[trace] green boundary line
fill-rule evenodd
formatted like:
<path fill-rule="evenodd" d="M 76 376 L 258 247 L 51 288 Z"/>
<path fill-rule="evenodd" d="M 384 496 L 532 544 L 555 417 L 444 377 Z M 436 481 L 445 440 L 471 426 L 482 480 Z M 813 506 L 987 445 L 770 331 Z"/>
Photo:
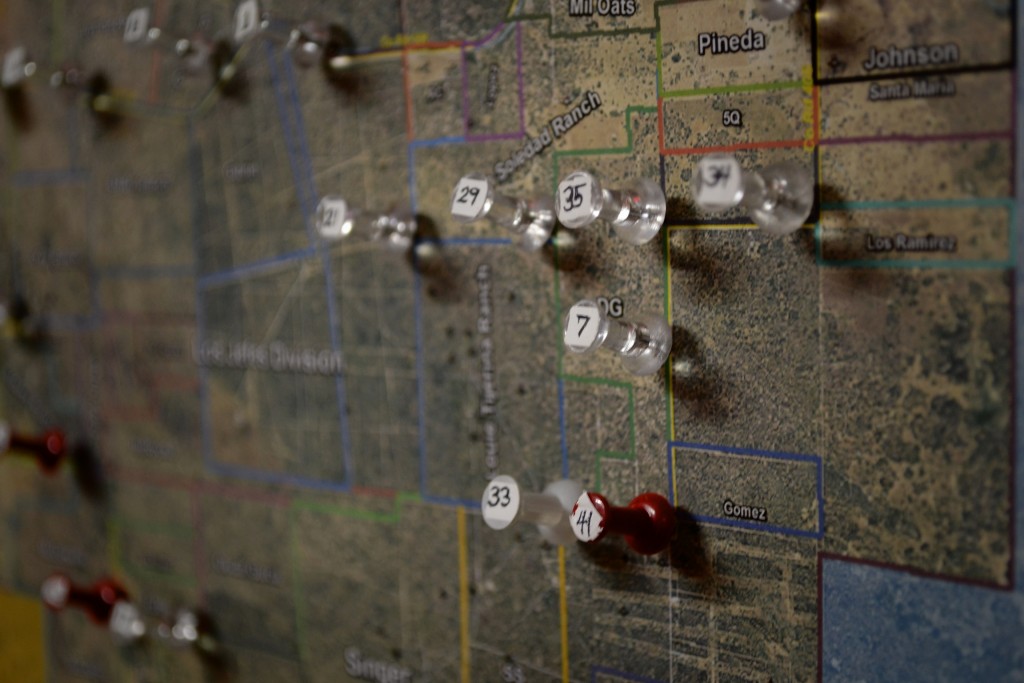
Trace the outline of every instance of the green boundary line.
<path fill-rule="evenodd" d="M 627 143 L 624 147 L 577 150 L 565 150 L 555 151 L 552 155 L 552 194 L 557 196 L 557 189 L 559 181 L 559 160 L 563 157 L 612 155 L 631 154 L 633 150 L 634 140 L 631 123 L 633 113 L 652 114 L 657 114 L 657 107 L 636 105 L 627 107 L 624 113 L 625 125 L 627 136 Z M 556 320 L 561 321 L 562 315 L 562 308 L 560 294 L 559 257 L 558 239 L 552 240 L 553 248 L 554 282 L 555 292 L 554 300 L 556 316 Z M 557 376 L 562 378 L 564 367 L 564 344 L 561 331 L 561 324 L 557 324 L 556 328 L 558 336 L 556 345 L 557 353 Z"/>
<path fill-rule="evenodd" d="M 629 451 L 615 451 L 600 449 L 594 450 L 595 462 L 595 476 L 594 491 L 602 491 L 603 472 L 602 462 L 606 459 L 613 459 L 623 461 L 636 461 L 635 405 L 633 385 L 630 383 L 600 378 L 584 377 L 564 374 L 559 376 L 563 381 L 581 384 L 603 386 L 616 389 L 625 389 L 627 393 L 629 436 Z"/>
<path fill-rule="evenodd" d="M 292 597 L 294 605 L 295 630 L 300 670 L 308 656 L 304 626 L 306 619 L 303 588 L 299 575 L 297 545 L 295 529 L 295 517 L 300 510 L 343 517 L 356 520 L 390 524 L 396 524 L 400 519 L 402 505 L 408 502 L 422 502 L 422 497 L 417 493 L 398 492 L 393 499 L 393 509 L 388 512 L 376 512 L 315 501 L 293 499 L 288 510 L 288 527 L 290 566 L 292 577 Z"/>
<path fill-rule="evenodd" d="M 741 92 L 747 92 L 770 91 L 803 87 L 802 81 L 782 81 L 766 83 L 760 83 L 718 86 L 680 90 L 664 90 L 662 66 L 663 62 L 663 48 L 660 11 L 662 7 L 679 4 L 676 0 L 662 0 L 654 4 L 657 34 L 656 39 L 656 87 L 659 99 L 670 99 L 715 94 L 725 94 Z"/>
<path fill-rule="evenodd" d="M 686 90 L 666 91 L 660 92 L 659 96 L 665 99 L 670 99 L 717 94 L 728 94 L 746 92 L 771 91 L 802 88 L 802 81 L 780 81 L 777 82 L 710 87 Z"/>
<path fill-rule="evenodd" d="M 52 30 L 50 52 L 50 56 L 52 64 L 58 64 L 64 61 L 64 48 L 66 43 L 64 25 L 63 21 L 66 14 L 66 9 L 65 0 L 52 0 L 51 9 Z"/>
<path fill-rule="evenodd" d="M 121 517 L 111 517 L 107 525 L 108 543 L 108 560 L 113 567 L 133 576 L 138 576 L 173 585 L 192 587 L 197 586 L 197 578 L 193 575 L 182 574 L 175 572 L 163 572 L 141 566 L 128 560 L 123 550 L 123 536 L 125 532 L 135 532 L 179 540 L 194 542 L 194 531 L 190 526 L 173 524 L 156 524 L 132 521 Z"/>

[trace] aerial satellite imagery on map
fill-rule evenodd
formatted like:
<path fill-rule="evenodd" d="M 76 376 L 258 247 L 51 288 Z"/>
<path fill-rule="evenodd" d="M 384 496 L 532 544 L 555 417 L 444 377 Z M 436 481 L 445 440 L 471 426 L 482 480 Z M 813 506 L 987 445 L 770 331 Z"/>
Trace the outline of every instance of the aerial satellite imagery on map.
<path fill-rule="evenodd" d="M 1024 681 L 1024 565 L 1021 560 L 1020 323 L 1019 4 L 1007 0 L 0 0 L 0 677 L 0 681 L 272 681 L 680 683 Z"/>

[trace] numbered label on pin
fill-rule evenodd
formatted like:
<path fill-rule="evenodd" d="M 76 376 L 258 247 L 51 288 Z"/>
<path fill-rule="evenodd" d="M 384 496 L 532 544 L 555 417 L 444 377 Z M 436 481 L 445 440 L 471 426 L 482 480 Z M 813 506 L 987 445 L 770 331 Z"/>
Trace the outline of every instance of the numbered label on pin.
<path fill-rule="evenodd" d="M 246 0 L 237 7 L 235 15 L 235 23 L 234 38 L 236 43 L 240 43 L 255 33 L 258 29 L 259 15 L 258 0 Z"/>
<path fill-rule="evenodd" d="M 339 239 L 345 237 L 351 231 L 352 225 L 347 202 L 343 199 L 336 197 L 325 197 L 319 202 L 316 213 L 316 227 L 321 236 L 328 239 Z"/>
<path fill-rule="evenodd" d="M 576 536 L 580 541 L 591 542 L 599 538 L 603 530 L 604 521 L 591 499 L 589 494 L 584 492 L 577 501 L 571 513 L 571 525 Z"/>
<path fill-rule="evenodd" d="M 564 344 L 572 350 L 585 351 L 593 347 L 599 331 L 601 312 L 599 307 L 595 302 L 584 301 L 576 304 L 571 308 L 567 317 L 564 333 Z"/>
<path fill-rule="evenodd" d="M 592 195 L 593 179 L 587 172 L 574 172 L 561 181 L 558 187 L 557 207 L 559 219 L 564 223 L 569 224 L 576 223 L 582 225 L 581 221 L 587 221 L 593 217 L 593 199 Z"/>
<path fill-rule="evenodd" d="M 704 208 L 719 209 L 731 208 L 737 205 L 742 195 L 741 190 L 742 172 L 738 162 L 734 157 L 726 155 L 716 155 L 703 158 L 699 163 L 697 171 L 700 179 L 696 185 L 696 203 Z"/>
<path fill-rule="evenodd" d="M 477 218 L 482 214 L 487 198 L 488 183 L 486 179 L 472 176 L 466 176 L 461 178 L 452 196 L 451 213 L 456 216 L 471 219 Z"/>
<path fill-rule="evenodd" d="M 123 38 L 124 42 L 129 44 L 138 42 L 145 38 L 148 30 L 150 11 L 148 8 L 139 8 L 132 11 L 128 16 L 126 20 Z"/>
<path fill-rule="evenodd" d="M 493 529 L 500 530 L 506 528 L 515 520 L 520 508 L 520 493 L 517 483 L 512 477 L 504 475 L 493 478 L 485 489 L 481 503 L 482 514 L 486 524 Z"/>
<path fill-rule="evenodd" d="M 20 82 L 25 75 L 25 69 L 27 54 L 25 47 L 20 46 L 11 50 L 5 54 L 2 71 L 2 77 L 0 77 L 0 84 L 4 87 L 10 87 Z"/>
<path fill-rule="evenodd" d="M 135 640 L 145 635 L 146 628 L 139 611 L 133 604 L 122 600 L 115 603 L 110 617 L 109 628 L 116 636 L 129 640 Z"/>

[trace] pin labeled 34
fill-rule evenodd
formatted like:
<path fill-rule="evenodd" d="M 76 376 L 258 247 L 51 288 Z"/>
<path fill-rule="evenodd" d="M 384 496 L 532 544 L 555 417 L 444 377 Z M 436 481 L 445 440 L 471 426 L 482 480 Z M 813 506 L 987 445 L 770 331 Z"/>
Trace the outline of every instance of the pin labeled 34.
<path fill-rule="evenodd" d="M 759 170 L 744 170 L 735 157 L 728 154 L 710 154 L 701 159 L 693 176 L 692 185 L 695 202 L 701 208 L 713 211 L 723 211 L 738 207 L 745 208 L 755 223 L 767 233 L 777 236 L 786 235 L 800 228 L 809 217 L 814 201 L 814 180 L 809 167 L 790 161 L 776 163 Z"/>

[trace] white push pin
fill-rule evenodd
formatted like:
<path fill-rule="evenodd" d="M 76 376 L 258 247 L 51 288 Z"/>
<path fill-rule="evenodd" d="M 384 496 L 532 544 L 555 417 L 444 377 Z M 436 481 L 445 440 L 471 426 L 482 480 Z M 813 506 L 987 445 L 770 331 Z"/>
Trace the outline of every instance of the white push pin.
<path fill-rule="evenodd" d="M 453 218 L 459 222 L 468 223 L 483 219 L 509 229 L 515 234 L 520 247 L 528 251 L 535 251 L 544 245 L 550 238 L 555 223 L 553 203 L 550 198 L 544 197 L 528 200 L 509 197 L 496 191 L 493 183 L 481 173 L 471 173 L 460 179 L 452 194 L 450 212 Z"/>
<path fill-rule="evenodd" d="M 758 171 L 744 171 L 734 156 L 726 154 L 712 154 L 702 158 L 693 177 L 692 185 L 696 204 L 701 208 L 713 210 L 725 210 L 740 206 L 746 209 L 756 224 L 768 233 L 777 236 L 786 235 L 800 228 L 810 215 L 814 200 L 814 178 L 806 166 L 790 161 L 770 165 Z"/>
<path fill-rule="evenodd" d="M 548 485 L 542 493 L 521 492 L 515 479 L 507 475 L 499 475 L 490 481 L 484 491 L 481 502 L 482 515 L 485 522 L 491 529 L 502 530 L 517 522 L 534 523 L 544 539 L 554 544 L 566 545 L 576 539 L 570 523 L 570 512 L 584 489 L 578 482 L 566 479 L 555 481 Z"/>
<path fill-rule="evenodd" d="M 642 315 L 637 322 L 626 322 L 608 317 L 595 301 L 583 300 L 571 307 L 564 320 L 564 342 L 567 349 L 575 353 L 589 353 L 602 346 L 618 352 L 625 368 L 631 373 L 637 375 L 648 375 L 657 372 L 667 359 L 672 345 L 672 331 L 665 317 L 655 314 Z"/>
<path fill-rule="evenodd" d="M 757 9 L 759 14 L 770 20 L 779 20 L 787 18 L 796 12 L 800 8 L 803 0 L 758 0 L 757 5 Z"/>
<path fill-rule="evenodd" d="M 213 44 L 204 36 L 197 34 L 190 38 L 182 38 L 175 42 L 175 52 L 188 72 L 192 74 L 198 73 L 208 68 L 214 48 Z"/>
<path fill-rule="evenodd" d="M 324 46 L 328 40 L 329 33 L 327 27 L 317 22 L 308 21 L 293 29 L 290 33 L 286 48 L 291 51 L 297 64 L 304 67 L 308 67 L 315 64 L 322 58 Z"/>
<path fill-rule="evenodd" d="M 381 243 L 396 250 L 406 250 L 412 245 L 417 228 L 416 218 L 412 211 L 404 208 L 373 216 L 352 209 L 343 198 L 335 196 L 325 196 L 318 204 L 315 221 L 319 235 L 328 240 L 345 239 L 354 233 L 361 234 L 371 241 Z"/>
<path fill-rule="evenodd" d="M 156 634 L 159 639 L 173 647 L 181 649 L 191 647 L 195 648 L 206 654 L 214 654 L 219 650 L 220 645 L 210 626 L 209 621 L 190 609 L 180 609 L 175 613 L 173 621 L 161 621 L 156 630 Z"/>
<path fill-rule="evenodd" d="M 584 171 L 574 171 L 559 182 L 556 200 L 557 215 L 560 222 L 568 228 L 577 229 L 585 227 L 597 220 L 607 221 L 621 238 L 632 244 L 645 244 L 655 237 L 663 225 L 666 215 L 666 201 L 664 193 L 658 183 L 646 178 L 633 179 L 624 189 L 604 189 L 595 175 Z"/>
<path fill-rule="evenodd" d="M 266 25 L 261 21 L 258 0 L 245 0 L 237 6 L 234 17 L 234 26 L 233 37 L 236 45 L 240 45 L 263 29 Z"/>
<path fill-rule="evenodd" d="M 161 30 L 156 27 L 150 26 L 150 8 L 142 7 L 131 11 L 126 19 L 123 36 L 123 41 L 130 45 L 149 45 L 156 42 L 161 36 Z"/>
<path fill-rule="evenodd" d="M 0 87 L 7 89 L 15 88 L 34 75 L 37 69 L 36 63 L 29 58 L 27 50 L 24 46 L 19 46 L 12 49 L 5 54 L 0 72 Z"/>

